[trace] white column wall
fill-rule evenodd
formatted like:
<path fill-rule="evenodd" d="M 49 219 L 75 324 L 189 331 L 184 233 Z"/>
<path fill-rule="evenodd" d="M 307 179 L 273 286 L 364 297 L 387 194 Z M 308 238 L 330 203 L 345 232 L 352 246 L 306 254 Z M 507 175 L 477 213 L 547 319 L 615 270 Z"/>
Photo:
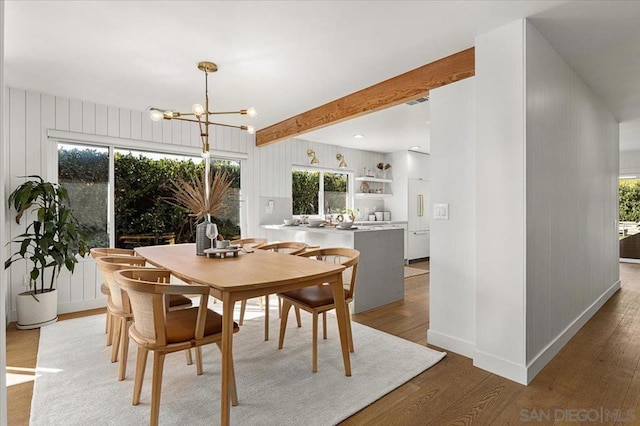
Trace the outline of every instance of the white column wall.
<path fill-rule="evenodd" d="M 176 121 L 152 122 L 145 112 L 132 110 L 14 88 L 7 88 L 4 92 L 7 108 L 4 115 L 7 124 L 4 128 L 9 154 L 2 159 L 4 184 L 3 188 L 7 195 L 25 179 L 18 177 L 37 173 L 47 179 L 57 179 L 57 146 L 46 134 L 52 130 L 67 132 L 76 140 L 86 139 L 88 144 L 95 140 L 129 146 L 160 150 L 192 152 L 201 146 L 197 125 Z M 307 148 L 314 149 L 322 167 L 337 169 L 336 153 L 342 153 L 351 171 L 358 175 L 364 165 L 370 168 L 385 158 L 382 154 L 343 148 L 292 139 L 260 148 L 255 147 L 255 137 L 237 129 L 213 127 L 211 149 L 231 156 L 238 154 L 246 157 L 242 165 L 243 192 L 247 214 L 247 227 L 243 231 L 245 235 L 259 235 L 258 218 L 258 200 L 260 196 L 291 197 L 291 166 L 308 164 Z M 101 278 L 92 259 L 86 258 L 78 264 L 73 275 L 63 270 L 58 280 L 60 313 L 69 312 L 104 306 L 106 302 L 100 291 Z M 11 321 L 16 320 L 15 295 L 24 291 L 23 278 L 27 271 L 26 262 L 16 262 L 7 273 L 7 300 Z M 25 221 L 18 226 L 8 214 L 2 222 L 8 231 L 7 241 L 25 231 Z M 6 214 L 6 207 L 1 210 Z"/>
<path fill-rule="evenodd" d="M 431 200 L 429 208 L 433 211 L 433 204 L 449 203 L 449 220 L 430 220 L 430 293 L 428 343 L 471 357 L 475 349 L 476 297 L 476 192 L 475 188 L 476 172 L 476 99 L 475 92 L 476 78 L 471 78 L 430 91 L 431 112 L 430 195 Z"/>
<path fill-rule="evenodd" d="M 476 176 L 477 223 L 476 242 L 477 257 L 476 294 L 476 347 L 473 364 L 521 383 L 526 383 L 525 352 L 525 299 L 526 253 L 525 124 L 524 20 L 519 20 L 476 38 L 477 136 L 476 159 L 477 163 Z"/>
<path fill-rule="evenodd" d="M 540 370 L 620 286 L 618 258 L 618 176 L 619 168 L 618 123 L 601 100 L 597 98 L 531 23 L 526 22 L 526 102 L 527 114 L 526 157 L 527 234 L 526 314 L 526 361 L 531 379 Z"/>
<path fill-rule="evenodd" d="M 6 327 L 8 320 L 8 290 L 7 279 L 8 275 L 3 266 L 0 270 L 0 425 L 7 425 L 7 409 L 6 372 Z M 5 187 L 7 154 L 5 138 L 5 132 L 6 128 L 4 118 L 5 105 L 4 92 L 4 31 L 5 25 L 4 16 L 5 0 L 0 0 L 0 166 L 0 198 L 4 205 L 5 195 Z M 5 214 L 6 209 L 3 205 L 0 209 L 0 253 L 3 260 L 6 258 L 8 251 L 5 246 L 8 240 L 6 235 Z"/>

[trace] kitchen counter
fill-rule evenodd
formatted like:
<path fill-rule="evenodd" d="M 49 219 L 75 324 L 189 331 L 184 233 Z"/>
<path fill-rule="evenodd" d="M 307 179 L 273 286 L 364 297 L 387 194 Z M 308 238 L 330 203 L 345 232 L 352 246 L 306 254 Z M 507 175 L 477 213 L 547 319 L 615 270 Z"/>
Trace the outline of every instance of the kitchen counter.
<path fill-rule="evenodd" d="M 357 229 L 338 229 L 329 226 L 315 228 L 307 226 L 260 225 L 265 230 L 268 241 L 293 241 L 304 242 L 312 246 L 327 247 L 341 247 L 354 248 L 360 251 L 356 288 L 353 304 L 353 313 L 360 313 L 404 298 L 404 228 L 401 224 L 394 226 L 390 223 L 383 225 L 378 223 L 374 225 L 357 225 Z"/>

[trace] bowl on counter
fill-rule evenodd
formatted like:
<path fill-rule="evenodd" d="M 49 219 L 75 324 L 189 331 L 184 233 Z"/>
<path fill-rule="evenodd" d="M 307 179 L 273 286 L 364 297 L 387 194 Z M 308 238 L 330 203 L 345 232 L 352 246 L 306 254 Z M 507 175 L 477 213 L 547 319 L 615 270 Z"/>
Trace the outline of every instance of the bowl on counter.
<path fill-rule="evenodd" d="M 323 219 L 313 218 L 309 218 L 308 221 L 309 226 L 312 227 L 319 227 L 323 224 L 324 220 Z"/>
<path fill-rule="evenodd" d="M 299 225 L 299 220 L 297 219 L 284 219 L 283 221 L 286 226 L 295 226 Z"/>
<path fill-rule="evenodd" d="M 348 229 L 352 227 L 353 226 L 353 222 L 349 221 L 344 221 L 342 222 L 338 222 L 337 227 L 343 229 Z"/>

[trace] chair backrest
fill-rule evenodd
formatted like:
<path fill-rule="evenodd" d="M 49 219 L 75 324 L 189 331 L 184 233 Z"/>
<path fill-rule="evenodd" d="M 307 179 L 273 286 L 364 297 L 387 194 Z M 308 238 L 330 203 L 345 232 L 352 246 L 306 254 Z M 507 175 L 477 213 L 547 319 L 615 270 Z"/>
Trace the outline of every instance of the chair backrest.
<path fill-rule="evenodd" d="M 114 248 L 91 248 L 90 251 L 91 256 L 94 258 L 105 256 L 137 256 L 137 254 L 134 250 L 130 249 Z"/>
<path fill-rule="evenodd" d="M 109 287 L 111 303 L 117 308 L 129 313 L 129 302 L 116 282 L 114 278 L 113 273 L 119 270 L 137 268 L 145 268 L 146 262 L 144 258 L 137 256 L 100 256 L 96 258 L 96 263 L 102 274 L 105 282 Z"/>
<path fill-rule="evenodd" d="M 300 253 L 299 256 L 304 257 L 311 257 L 325 262 L 334 263 L 338 263 L 346 267 L 343 273 L 343 284 L 347 290 L 347 298 L 352 299 L 354 295 L 356 278 L 360 252 L 356 249 L 344 248 L 321 248 Z"/>
<path fill-rule="evenodd" d="M 302 242 L 274 242 L 276 243 L 266 244 L 256 247 L 257 249 L 264 250 L 269 250 L 280 253 L 295 255 L 299 254 L 305 251 L 308 245 Z"/>
<path fill-rule="evenodd" d="M 239 245 L 243 247 L 247 245 L 256 248 L 267 243 L 267 239 L 261 238 L 242 238 L 244 239 L 233 240 L 229 243 L 232 245 Z"/>
<path fill-rule="evenodd" d="M 196 338 L 202 338 L 206 319 L 207 301 L 209 293 L 209 287 L 201 285 L 187 285 L 169 284 L 171 272 L 164 269 L 146 268 L 144 269 L 125 269 L 114 272 L 114 279 L 127 294 L 130 302 L 134 320 L 134 328 L 136 336 L 146 342 L 151 346 L 166 346 L 165 296 L 172 294 L 193 295 L 200 295 L 200 301 L 195 334 Z"/>

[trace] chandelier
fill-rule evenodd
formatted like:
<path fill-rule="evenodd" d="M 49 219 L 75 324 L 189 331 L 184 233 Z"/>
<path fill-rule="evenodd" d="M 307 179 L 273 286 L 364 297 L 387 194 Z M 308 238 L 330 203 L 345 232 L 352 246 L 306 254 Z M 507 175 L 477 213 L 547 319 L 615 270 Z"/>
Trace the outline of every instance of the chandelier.
<path fill-rule="evenodd" d="M 187 113 L 167 109 L 152 107 L 148 108 L 150 118 L 154 121 L 169 120 L 176 120 L 197 123 L 199 127 L 202 145 L 202 155 L 205 162 L 205 196 L 208 200 L 211 189 L 209 180 L 210 174 L 210 161 L 209 126 L 213 125 L 236 128 L 246 131 L 251 134 L 255 134 L 255 129 L 253 126 L 233 125 L 215 122 L 210 121 L 210 116 L 217 115 L 236 114 L 247 115 L 251 117 L 256 117 L 257 113 L 253 107 L 237 111 L 215 112 L 210 111 L 209 107 L 208 84 L 208 77 L 210 73 L 216 72 L 218 68 L 215 63 L 206 61 L 198 62 L 198 69 L 205 73 L 205 106 L 196 103 L 192 107 L 192 111 Z"/>
<path fill-rule="evenodd" d="M 149 107 L 149 115 L 152 121 L 171 120 L 175 120 L 193 122 L 199 125 L 202 144 L 203 155 L 208 155 L 210 149 L 209 138 L 209 126 L 213 125 L 236 128 L 246 131 L 251 134 L 255 134 L 255 128 L 252 126 L 240 126 L 214 122 L 210 121 L 210 116 L 217 115 L 236 114 L 247 115 L 251 117 L 256 117 L 257 113 L 253 107 L 237 111 L 215 112 L 210 111 L 209 107 L 208 86 L 208 78 L 209 74 L 217 71 L 217 64 L 207 61 L 203 61 L 198 63 L 198 69 L 204 72 L 205 76 L 205 106 L 197 103 L 192 106 L 192 111 L 187 113 L 171 110 L 153 107 Z"/>

